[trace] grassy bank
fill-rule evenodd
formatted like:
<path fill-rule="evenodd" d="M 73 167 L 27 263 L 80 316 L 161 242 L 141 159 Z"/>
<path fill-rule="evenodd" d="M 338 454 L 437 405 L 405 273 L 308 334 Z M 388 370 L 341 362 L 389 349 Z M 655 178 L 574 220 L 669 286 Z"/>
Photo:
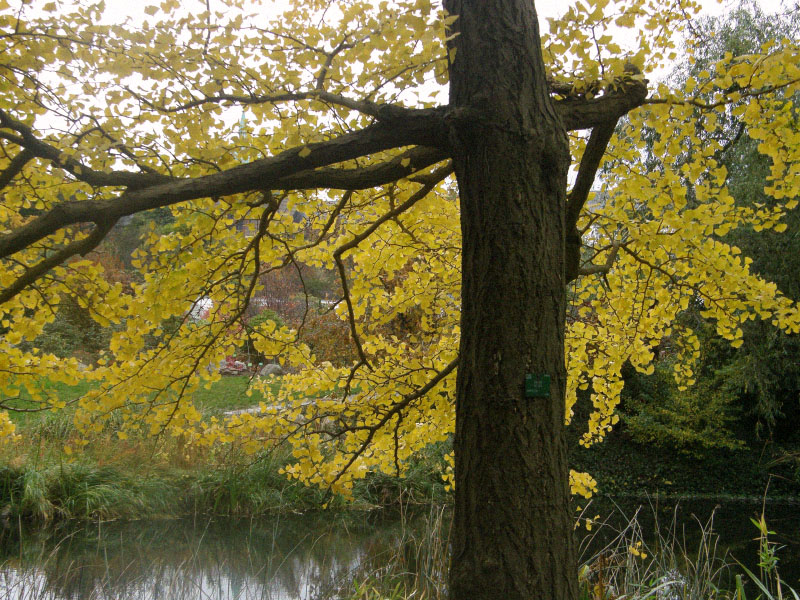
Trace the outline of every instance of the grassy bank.
<path fill-rule="evenodd" d="M 113 427 L 89 438 L 79 453 L 67 457 L 62 449 L 77 437 L 72 421 L 73 411 L 69 408 L 57 412 L 17 413 L 13 416 L 22 439 L 0 450 L 0 519 L 45 523 L 66 519 L 111 520 L 206 515 L 249 516 L 288 511 L 304 511 L 318 509 L 328 501 L 334 507 L 345 507 L 343 499 L 327 497 L 325 490 L 306 486 L 281 474 L 280 470 L 294 459 L 287 447 L 277 447 L 253 456 L 246 454 L 234 443 L 207 448 L 186 448 L 178 437 L 155 438 L 132 434 L 121 440 Z M 446 496 L 440 475 L 444 449 L 433 448 L 413 464 L 404 480 L 377 473 L 356 484 L 354 507 L 368 508 L 399 503 L 419 503 L 444 500 Z M 206 417 L 251 406 L 256 400 L 246 396 L 248 376 L 223 377 L 208 390 L 200 390 L 191 400 Z M 86 391 L 87 385 L 57 388 L 59 397 L 68 402 Z"/>
<path fill-rule="evenodd" d="M 281 475 L 279 470 L 293 460 L 287 448 L 276 448 L 251 457 L 232 444 L 197 450 L 184 448 L 178 438 L 156 439 L 133 435 L 122 441 L 113 429 L 93 436 L 82 451 L 66 458 L 62 448 L 76 436 L 70 408 L 58 412 L 20 413 L 13 415 L 22 436 L 21 441 L 0 450 L 0 519 L 51 522 L 63 519 L 131 519 L 196 515 L 230 515 L 245 516 L 316 509 L 329 500 L 323 490 L 304 486 Z M 585 450 L 574 439 L 569 442 L 571 467 L 591 473 L 598 481 L 601 496 L 669 497 L 760 498 L 766 489 L 772 497 L 787 498 L 800 496 L 800 471 L 791 461 L 777 462 L 758 449 L 708 451 L 698 455 L 633 443 L 620 431 L 615 431 L 602 443 Z M 449 501 L 441 476 L 447 444 L 432 447 L 418 457 L 403 480 L 375 473 L 355 485 L 356 508 Z M 246 395 L 248 376 L 224 377 L 209 389 L 200 389 L 192 401 L 206 417 L 250 406 L 256 401 Z M 58 396 L 68 402 L 88 390 L 86 384 L 72 388 L 57 388 Z M 333 497 L 332 506 L 345 506 L 344 502 Z"/>
<path fill-rule="evenodd" d="M 64 519 L 83 519 L 100 520 L 175 517 L 198 514 L 209 515 L 255 515 L 285 510 L 289 507 L 296 511 L 319 507 L 323 500 L 323 492 L 288 480 L 278 471 L 290 459 L 286 452 L 278 450 L 262 456 L 209 461 L 191 466 L 177 466 L 164 455 L 156 459 L 127 444 L 129 463 L 101 464 L 90 457 L 69 463 L 44 460 L 0 469 L 0 499 L 3 519 L 46 522 Z"/>
<path fill-rule="evenodd" d="M 302 510 L 320 504 L 321 492 L 289 481 L 278 472 L 290 459 L 288 452 L 281 448 L 256 456 L 248 456 L 233 446 L 204 449 L 186 449 L 179 439 L 131 435 L 123 441 L 113 428 L 91 436 L 80 452 L 67 457 L 62 449 L 77 436 L 72 420 L 74 412 L 68 408 L 58 412 L 20 413 L 13 415 L 22 439 L 2 449 L 0 459 L 0 514 L 5 521 L 17 519 L 38 522 L 51 522 L 63 519 L 89 519 L 96 520 L 174 517 L 193 514 L 250 515 L 280 510 L 290 505 Z M 192 401 L 207 417 L 253 404 L 246 394 L 248 377 L 225 377 L 208 390 L 201 390 Z M 84 392 L 86 386 L 59 389 L 60 397 L 67 400 Z"/>
<path fill-rule="evenodd" d="M 788 499 L 800 497 L 800 463 L 797 459 L 800 448 L 782 448 L 760 442 L 736 450 L 722 449 L 707 449 L 692 453 L 679 451 L 669 446 L 641 444 L 630 439 L 623 429 L 611 432 L 603 442 L 587 448 L 581 447 L 577 442 L 577 436 L 569 442 L 570 462 L 572 468 L 591 473 L 597 480 L 600 493 L 611 497 L 630 496 L 637 497 L 654 496 L 680 498 L 724 498 L 759 499 L 766 493 L 772 498 Z"/>
<path fill-rule="evenodd" d="M 183 464 L 167 450 L 161 449 L 158 454 L 149 453 L 147 445 L 128 441 L 123 445 L 109 438 L 106 451 L 125 453 L 123 458 L 105 464 L 89 450 L 85 456 L 69 463 L 51 458 L 0 468 L 0 516 L 6 523 L 17 520 L 44 523 L 65 519 L 111 520 L 192 516 L 252 516 L 285 512 L 317 510 L 327 503 L 331 508 L 369 509 L 403 504 L 440 502 L 446 499 L 446 493 L 429 459 L 422 459 L 412 466 L 408 476 L 402 480 L 381 474 L 371 475 L 356 485 L 353 503 L 327 495 L 325 490 L 288 479 L 279 471 L 293 459 L 288 449 L 278 448 L 253 457 L 231 452 L 211 455 L 193 464 Z"/>

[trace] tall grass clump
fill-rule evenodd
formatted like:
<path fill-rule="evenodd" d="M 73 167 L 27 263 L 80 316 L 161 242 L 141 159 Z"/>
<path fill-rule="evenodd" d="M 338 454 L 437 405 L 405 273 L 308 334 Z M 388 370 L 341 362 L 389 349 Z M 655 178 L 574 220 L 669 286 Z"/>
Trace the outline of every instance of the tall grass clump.
<path fill-rule="evenodd" d="M 432 444 L 415 454 L 406 466 L 404 473 L 400 476 L 379 472 L 372 472 L 365 478 L 356 482 L 354 488 L 354 494 L 357 500 L 363 503 L 380 507 L 390 507 L 400 509 L 405 506 L 418 505 L 440 505 L 452 501 L 452 494 L 445 489 L 446 483 L 442 476 L 447 467 L 445 456 L 452 451 L 452 439 Z"/>
<path fill-rule="evenodd" d="M 325 502 L 325 492 L 319 488 L 307 486 L 296 480 L 289 480 L 280 470 L 292 460 L 290 448 L 277 448 L 253 457 L 232 459 L 216 468 L 204 471 L 198 475 L 188 490 L 188 505 L 185 512 L 195 514 L 235 516 L 249 516 L 279 512 L 287 510 L 301 511 L 319 508 Z"/>
<path fill-rule="evenodd" d="M 140 477 L 133 477 L 115 468 L 80 463 L 60 464 L 27 465 L 18 469 L 4 468 L 0 474 L 2 496 L 0 502 L 4 516 L 36 523 L 45 523 L 63 519 L 93 520 L 154 518 L 177 515 L 176 507 L 181 506 L 180 489 L 167 479 Z"/>
<path fill-rule="evenodd" d="M 676 506 L 671 522 L 664 528 L 655 520 L 653 537 L 647 542 L 639 521 L 640 507 L 623 528 L 614 530 L 607 519 L 596 527 L 596 533 L 586 536 L 580 545 L 579 600 L 605 600 L 615 598 L 671 600 L 711 600 L 728 597 L 725 590 L 731 580 L 730 565 L 725 554 L 718 551 L 718 536 L 713 530 L 713 513 L 705 523 L 698 520 L 699 538 L 695 544 L 689 545 L 683 532 L 679 530 Z M 588 514 L 585 508 L 578 524 L 593 521 L 582 515 Z M 605 543 L 597 543 L 600 536 L 605 536 Z"/>
<path fill-rule="evenodd" d="M 410 518 L 404 514 L 401 520 L 401 527 L 395 545 L 383 553 L 370 554 L 332 590 L 319 596 L 321 600 L 343 599 L 348 600 L 395 600 L 406 599 L 443 600 L 447 598 L 447 576 L 450 554 L 449 546 L 450 520 L 448 507 L 432 506 L 422 518 Z"/>
<path fill-rule="evenodd" d="M 582 514 L 581 521 L 599 526 L 594 534 L 586 537 L 581 544 L 581 566 L 579 572 L 579 600 L 759 600 L 800 600 L 797 592 L 782 581 L 778 569 L 778 552 L 781 548 L 769 538 L 775 533 L 769 530 L 762 510 L 760 519 L 750 519 L 758 532 L 758 575 L 719 549 L 719 537 L 714 530 L 714 512 L 705 523 L 695 518 L 698 534 L 690 544 L 684 531 L 678 527 L 677 505 L 671 520 L 665 527 L 655 518 L 653 535 L 647 543 L 639 520 L 640 508 L 621 530 L 613 530 L 608 519 L 601 523 L 594 523 Z M 756 588 L 752 594 L 745 593 L 748 582 Z M 599 536 L 605 535 L 605 543 L 596 543 Z"/>
<path fill-rule="evenodd" d="M 800 594 L 783 581 L 778 570 L 778 551 L 783 548 L 769 538 L 776 533 L 768 528 L 763 511 L 758 520 L 750 519 L 758 531 L 758 565 L 759 571 L 758 576 L 739 562 L 739 566 L 755 585 L 758 589 L 753 600 L 800 600 Z M 737 574 L 735 592 L 733 600 L 747 600 L 742 576 Z"/>

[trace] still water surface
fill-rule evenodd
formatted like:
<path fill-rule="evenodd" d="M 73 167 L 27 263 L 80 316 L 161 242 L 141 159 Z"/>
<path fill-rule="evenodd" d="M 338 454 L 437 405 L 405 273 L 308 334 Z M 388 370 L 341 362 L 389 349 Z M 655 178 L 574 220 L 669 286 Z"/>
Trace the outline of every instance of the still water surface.
<path fill-rule="evenodd" d="M 0 599 L 39 600 L 66 600 L 91 598 L 98 600 L 182 600 L 191 598 L 221 600 L 301 600 L 338 597 L 353 584 L 379 572 L 391 557 L 414 553 L 413 549 L 425 535 L 427 525 L 448 515 L 427 508 L 414 515 L 361 514 L 357 516 L 329 514 L 280 516 L 275 518 L 154 521 L 63 526 L 54 531 L 29 531 L 10 528 L 0 533 Z M 647 503 L 638 513 L 638 520 L 649 542 L 657 522 L 663 536 L 674 534 L 691 555 L 701 534 L 698 523 L 707 524 L 713 513 L 714 531 L 719 535 L 718 556 L 724 554 L 757 569 L 757 531 L 749 519 L 761 514 L 761 504 L 735 503 L 693 502 L 674 504 Z M 765 510 L 770 528 L 776 531 L 782 578 L 800 590 L 800 506 L 770 503 Z M 591 534 L 580 527 L 578 537 L 592 536 L 581 543 L 584 561 L 601 547 L 636 512 L 638 503 L 623 502 L 614 507 L 608 502 L 594 502 L 585 514 L 609 520 L 605 530 L 594 526 Z M 413 558 L 404 562 L 404 567 L 415 569 Z"/>

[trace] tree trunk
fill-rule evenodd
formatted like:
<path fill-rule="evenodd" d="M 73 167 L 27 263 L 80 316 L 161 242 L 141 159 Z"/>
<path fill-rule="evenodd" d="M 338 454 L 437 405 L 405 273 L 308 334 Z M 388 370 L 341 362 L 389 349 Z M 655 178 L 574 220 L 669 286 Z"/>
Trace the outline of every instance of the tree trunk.
<path fill-rule="evenodd" d="M 565 366 L 564 361 L 565 289 L 564 266 L 566 185 L 569 160 L 567 135 L 555 113 L 547 91 L 535 10 L 531 0 L 444 0 L 446 10 L 459 17 L 454 26 L 456 54 L 450 70 L 450 101 L 454 116 L 450 139 L 459 187 L 463 239 L 461 340 L 457 390 L 455 449 L 456 492 L 449 594 L 453 600 L 575 599 L 577 578 L 569 510 L 568 471 L 564 433 Z M 551 385 L 546 397 L 525 397 L 525 374 L 550 375 Z"/>

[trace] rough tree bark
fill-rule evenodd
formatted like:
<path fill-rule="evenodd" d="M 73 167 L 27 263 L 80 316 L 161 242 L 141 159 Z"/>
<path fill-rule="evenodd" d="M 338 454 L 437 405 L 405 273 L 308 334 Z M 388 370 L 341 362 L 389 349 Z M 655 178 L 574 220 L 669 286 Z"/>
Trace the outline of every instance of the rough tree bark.
<path fill-rule="evenodd" d="M 151 172 L 99 171 L 64 153 L 6 110 L 0 110 L 0 137 L 20 151 L 0 175 L 0 191 L 36 158 L 95 188 L 125 188 L 116 198 L 65 201 L 9 232 L 0 232 L 0 259 L 7 258 L 74 224 L 96 225 L 90 236 L 45 256 L 0 291 L 0 304 L 7 301 L 43 277 L 51 268 L 95 247 L 120 217 L 189 200 L 256 190 L 325 188 L 357 190 L 389 183 L 452 157 L 460 190 L 463 245 L 462 327 L 457 387 L 456 458 L 456 493 L 450 587 L 453 600 L 575 599 L 577 574 L 572 539 L 564 426 L 565 367 L 564 363 L 565 283 L 580 274 L 604 272 L 611 263 L 580 269 L 580 236 L 575 226 L 618 118 L 645 101 L 647 83 L 633 77 L 598 98 L 551 101 L 541 54 L 537 20 L 532 0 L 444 0 L 444 7 L 457 18 L 450 43 L 456 54 L 450 68 L 450 107 L 418 110 L 327 95 L 325 100 L 372 115 L 376 121 L 364 129 L 282 151 L 275 155 L 197 178 L 176 178 Z M 570 196 L 566 196 L 569 151 L 566 129 L 592 129 Z M 524 380 L 527 373 L 550 375 L 551 385 L 547 397 L 524 397 Z M 333 165 L 393 148 L 407 148 L 384 162 L 358 169 Z M 384 423 L 431 389 L 437 378 L 395 404 Z M 457 365 L 455 361 L 436 377 L 444 377 Z"/>
<path fill-rule="evenodd" d="M 460 194 L 463 241 L 462 276 L 462 326 L 457 391 L 455 450 L 456 491 L 449 593 L 454 600 L 576 598 L 577 574 L 569 513 L 568 470 L 564 435 L 565 213 L 569 155 L 566 131 L 549 98 L 534 6 L 531 0 L 444 0 L 445 9 L 459 17 L 454 26 L 456 55 L 450 69 L 451 145 Z M 524 380 L 527 373 L 551 376 L 549 398 L 525 398 Z"/>

